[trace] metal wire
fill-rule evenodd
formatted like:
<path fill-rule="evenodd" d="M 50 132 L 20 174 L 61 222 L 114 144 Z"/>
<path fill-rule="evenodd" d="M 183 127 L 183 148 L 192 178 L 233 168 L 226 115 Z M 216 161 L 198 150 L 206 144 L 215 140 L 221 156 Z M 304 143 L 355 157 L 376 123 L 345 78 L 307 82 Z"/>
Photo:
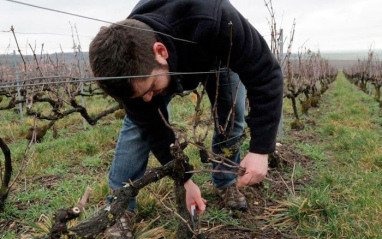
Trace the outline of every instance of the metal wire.
<path fill-rule="evenodd" d="M 62 84 L 73 83 L 78 83 L 85 82 L 98 81 L 118 79 L 124 79 L 128 78 L 132 79 L 141 78 L 146 78 L 154 76 L 164 76 L 168 75 L 172 76 L 177 75 L 185 75 L 208 74 L 215 74 L 218 72 L 224 72 L 224 70 L 218 70 L 220 71 L 198 72 L 171 72 L 158 74 L 146 75 L 130 76 L 108 77 L 91 77 L 83 78 L 68 76 L 52 76 L 40 77 L 30 78 L 26 80 L 20 80 L 18 83 L 20 85 L 19 87 L 33 86 L 50 85 Z M 26 84 L 22 84 L 29 81 L 49 79 L 61 79 L 63 78 L 67 78 L 72 80 L 58 81 L 53 81 L 34 83 Z M 10 88 L 17 87 L 16 82 L 5 82 L 0 84 L 0 88 Z"/>
<path fill-rule="evenodd" d="M 214 146 L 221 144 L 222 144 L 231 140 L 242 136 L 243 135 L 237 135 L 239 136 L 235 136 L 228 139 L 224 141 L 222 141 L 218 143 L 212 144 L 211 147 Z"/>
<path fill-rule="evenodd" d="M 189 43 L 196 44 L 196 42 L 191 41 L 179 38 L 174 37 L 165 33 L 160 32 L 153 30 L 148 29 L 144 29 L 137 27 L 128 26 L 115 23 L 99 19 L 71 13 L 63 11 L 39 6 L 31 4 L 18 1 L 10 0 L 4 0 L 6 1 L 23 5 L 41 9 L 51 11 L 60 13 L 73 16 L 87 19 L 96 21 L 120 26 L 138 30 L 149 32 L 151 32 L 166 36 L 178 41 L 181 41 Z"/>
<path fill-rule="evenodd" d="M 53 35 L 64 36 L 68 36 L 72 37 L 73 36 L 69 34 L 53 33 L 43 33 L 45 32 L 35 33 L 21 32 L 17 32 L 15 31 L 16 34 L 20 34 L 29 35 L 27 34 L 34 35 Z M 79 35 L 77 36 L 84 37 L 92 38 L 95 36 L 87 36 L 83 35 Z M 0 31 L 2 33 L 11 33 L 11 31 L 10 30 L 6 31 L 2 30 L 4 31 Z"/>

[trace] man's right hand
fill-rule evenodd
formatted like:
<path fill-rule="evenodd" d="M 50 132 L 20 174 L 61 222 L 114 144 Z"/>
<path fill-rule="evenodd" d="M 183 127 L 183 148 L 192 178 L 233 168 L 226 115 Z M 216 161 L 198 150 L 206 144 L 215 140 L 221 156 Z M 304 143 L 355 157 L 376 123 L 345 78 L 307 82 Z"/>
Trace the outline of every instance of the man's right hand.
<path fill-rule="evenodd" d="M 186 190 L 186 201 L 187 209 L 191 214 L 191 205 L 192 203 L 196 203 L 197 205 L 196 210 L 199 215 L 203 213 L 205 211 L 206 207 L 206 203 L 207 201 L 203 198 L 202 198 L 200 190 L 198 186 L 190 179 L 184 184 L 184 186 Z"/>

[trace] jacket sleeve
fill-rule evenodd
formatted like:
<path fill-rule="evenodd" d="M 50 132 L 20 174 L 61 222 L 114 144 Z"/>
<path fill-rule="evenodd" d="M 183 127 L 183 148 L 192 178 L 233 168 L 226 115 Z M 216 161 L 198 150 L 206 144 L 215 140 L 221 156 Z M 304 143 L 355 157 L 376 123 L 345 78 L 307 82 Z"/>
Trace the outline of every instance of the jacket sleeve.
<path fill-rule="evenodd" d="M 144 141 L 148 142 L 151 151 L 161 164 L 164 165 L 173 159 L 170 148 L 171 143 L 174 143 L 175 139 L 174 132 L 166 126 L 158 111 L 159 109 L 167 122 L 168 122 L 168 113 L 164 99 L 160 96 L 158 96 L 153 98 L 150 102 L 144 102 L 141 98 L 131 99 L 124 102 L 124 104 L 127 114 L 133 123 L 137 125 L 142 131 L 142 137 Z M 186 181 L 191 178 L 192 174 L 185 174 L 184 179 Z M 186 165 L 186 173 L 194 168 L 190 165 Z M 130 147 L 127 144 L 126 147 Z"/>
<path fill-rule="evenodd" d="M 227 62 L 230 45 L 230 31 L 228 25 L 231 21 L 233 25 L 232 46 L 231 55 L 229 63 L 230 68 L 238 74 L 247 91 L 250 107 L 247 123 L 251 130 L 250 152 L 259 153 L 270 153 L 274 151 L 275 147 L 277 130 L 281 115 L 283 88 L 283 78 L 281 68 L 273 55 L 264 39 L 250 23 L 232 6 L 228 0 L 223 0 L 217 14 L 217 20 L 214 31 L 219 33 L 214 41 L 216 53 L 223 62 Z"/>

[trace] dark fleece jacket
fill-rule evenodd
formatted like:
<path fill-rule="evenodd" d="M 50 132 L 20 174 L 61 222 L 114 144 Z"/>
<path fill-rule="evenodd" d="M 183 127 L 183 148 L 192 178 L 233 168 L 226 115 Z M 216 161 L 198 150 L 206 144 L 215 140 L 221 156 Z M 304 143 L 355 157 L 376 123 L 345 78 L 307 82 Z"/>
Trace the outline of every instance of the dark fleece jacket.
<path fill-rule="evenodd" d="M 192 43 L 176 40 L 158 33 L 158 39 L 166 46 L 169 53 L 168 63 L 172 72 L 203 72 L 211 70 L 220 62 L 220 66 L 226 66 L 230 47 L 230 39 L 229 22 L 233 24 L 232 49 L 228 67 L 238 74 L 247 91 L 250 107 L 247 123 L 251 130 L 250 152 L 265 154 L 275 151 L 275 140 L 282 107 L 283 81 L 281 69 L 262 36 L 257 31 L 231 4 L 228 0 L 142 0 L 137 5 L 128 18 L 135 19 L 145 23 L 156 31 L 164 33 L 174 37 L 194 42 Z M 145 102 L 141 99 L 132 99 L 124 102 L 126 110 L 132 121 L 142 128 L 144 138 L 149 144 L 151 150 L 163 165 L 173 159 L 170 152 L 170 145 L 174 140 L 174 133 L 166 127 L 158 113 L 158 107 L 168 118 L 165 102 L 162 96 L 156 96 L 149 102 Z M 174 93 L 195 88 L 199 83 L 205 79 L 205 75 L 195 75 L 172 77 L 171 83 Z"/>

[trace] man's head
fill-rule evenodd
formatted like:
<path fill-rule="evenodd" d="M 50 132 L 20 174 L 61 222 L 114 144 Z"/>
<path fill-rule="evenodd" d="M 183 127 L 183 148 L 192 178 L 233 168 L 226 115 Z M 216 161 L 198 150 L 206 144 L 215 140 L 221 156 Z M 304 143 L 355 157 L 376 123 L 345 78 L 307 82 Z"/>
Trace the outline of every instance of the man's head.
<path fill-rule="evenodd" d="M 146 101 L 150 101 L 152 97 L 158 94 L 164 94 L 171 78 L 165 74 L 169 72 L 167 63 L 168 53 L 166 47 L 158 41 L 154 32 L 139 30 L 142 29 L 152 30 L 149 26 L 139 21 L 131 19 L 127 19 L 107 27 L 102 27 L 99 32 L 90 44 L 89 52 L 90 64 L 95 77 L 133 76 L 163 74 L 161 75 L 153 76 L 142 78 L 128 78 L 98 81 L 99 86 L 108 94 L 118 100 L 125 100 L 129 98 L 141 97 Z M 139 28 L 141 29 L 134 29 L 129 27 Z"/>

